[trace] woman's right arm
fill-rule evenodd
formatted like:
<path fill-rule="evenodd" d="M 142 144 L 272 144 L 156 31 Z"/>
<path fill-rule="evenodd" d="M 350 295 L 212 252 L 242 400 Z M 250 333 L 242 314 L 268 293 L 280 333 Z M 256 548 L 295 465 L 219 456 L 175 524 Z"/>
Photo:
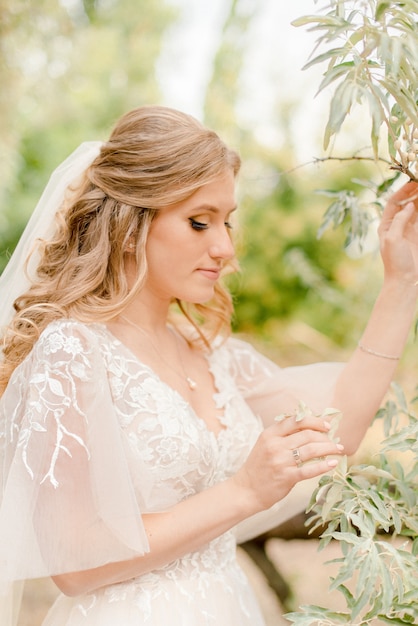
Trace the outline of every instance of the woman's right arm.
<path fill-rule="evenodd" d="M 168 563 L 198 549 L 257 512 L 267 509 L 286 495 L 298 481 L 328 473 L 337 463 L 334 459 L 328 460 L 322 457 L 341 454 L 342 449 L 328 438 L 329 425 L 320 418 L 308 418 L 298 422 L 292 417 L 268 427 L 260 436 L 244 465 L 234 476 L 177 504 L 164 512 L 143 515 L 143 521 L 149 543 L 149 553 L 129 560 L 104 565 L 96 568 L 60 575 L 53 578 L 58 587 L 67 595 L 79 595 L 100 587 L 134 578 Z M 303 446 L 304 464 L 298 468 L 292 454 L 292 450 Z"/>

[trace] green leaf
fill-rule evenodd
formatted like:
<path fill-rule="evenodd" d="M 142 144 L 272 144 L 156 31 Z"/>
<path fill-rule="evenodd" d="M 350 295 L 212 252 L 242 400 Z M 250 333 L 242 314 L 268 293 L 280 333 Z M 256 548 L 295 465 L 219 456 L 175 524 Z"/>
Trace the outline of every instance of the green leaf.
<path fill-rule="evenodd" d="M 347 25 L 347 22 L 337 17 L 329 16 L 310 15 L 306 16 L 303 16 L 292 21 L 291 24 L 296 27 L 305 26 L 311 24 L 317 24 L 318 27 L 330 27 L 334 28 L 336 27 L 340 28 L 343 26 Z"/>
<path fill-rule="evenodd" d="M 383 614 L 379 614 L 378 617 L 380 621 L 393 626 L 412 626 L 410 625 L 415 623 L 414 622 L 409 620 L 410 619 L 404 619 L 396 617 L 389 617 Z"/>
<path fill-rule="evenodd" d="M 345 47 L 340 47 L 338 48 L 334 48 L 317 56 L 302 67 L 303 70 L 305 70 L 332 57 L 335 59 L 339 57 L 345 57 L 350 51 Z"/>
<path fill-rule="evenodd" d="M 376 7 L 375 17 L 376 21 L 380 21 L 388 8 L 390 8 L 390 7 L 392 3 L 385 0 L 378 2 L 378 3 Z"/>
<path fill-rule="evenodd" d="M 326 623 L 320 620 L 328 620 L 328 624 L 349 624 L 350 616 L 348 613 L 332 611 L 322 607 L 314 605 L 303 605 L 300 607 L 301 613 L 292 612 L 284 615 L 285 618 L 298 626 L 312 626 L 312 624 L 319 620 L 319 623 Z"/>
<path fill-rule="evenodd" d="M 324 78 L 321 82 L 317 90 L 317 94 L 321 92 L 324 88 L 328 87 L 331 83 L 340 78 L 350 70 L 353 68 L 354 64 L 352 61 L 349 61 L 336 65 L 330 69 L 324 74 Z"/>
<path fill-rule="evenodd" d="M 355 599 L 352 593 L 345 585 L 342 584 L 338 586 L 338 590 L 342 593 L 346 601 L 347 605 L 350 609 L 352 608 L 355 602 Z"/>
<path fill-rule="evenodd" d="M 349 113 L 353 104 L 357 100 L 358 94 L 358 84 L 352 78 L 350 73 L 346 78 L 337 88 L 331 100 L 329 118 L 326 127 L 324 137 L 324 149 L 327 149 L 329 144 L 330 139 L 333 135 L 338 133 L 346 117 Z"/>
<path fill-rule="evenodd" d="M 399 178 L 402 174 L 400 172 L 396 172 L 393 176 L 386 178 L 383 182 L 378 185 L 376 189 L 376 193 L 377 197 L 378 197 L 388 192 L 395 183 Z"/>

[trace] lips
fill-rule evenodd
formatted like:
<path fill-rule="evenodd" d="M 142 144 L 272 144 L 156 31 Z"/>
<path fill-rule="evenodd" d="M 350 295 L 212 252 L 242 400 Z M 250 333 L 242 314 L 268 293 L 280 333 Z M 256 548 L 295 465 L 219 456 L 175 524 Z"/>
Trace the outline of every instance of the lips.
<path fill-rule="evenodd" d="M 218 268 L 199 268 L 198 271 L 202 276 L 204 276 L 209 279 L 214 281 L 218 279 L 220 275 L 220 269 Z"/>

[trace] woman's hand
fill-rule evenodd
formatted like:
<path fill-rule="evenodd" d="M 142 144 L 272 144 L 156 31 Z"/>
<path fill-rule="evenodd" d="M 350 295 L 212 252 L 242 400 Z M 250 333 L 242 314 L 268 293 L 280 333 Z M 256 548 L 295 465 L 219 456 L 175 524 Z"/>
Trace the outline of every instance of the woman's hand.
<path fill-rule="evenodd" d="M 236 484 L 245 490 L 249 505 L 254 505 L 254 512 L 269 508 L 279 500 L 286 496 L 296 483 L 302 480 L 322 475 L 337 465 L 337 460 L 324 458 L 330 455 L 340 455 L 343 451 L 343 446 L 330 440 L 328 433 L 330 429 L 330 424 L 321 418 L 309 417 L 297 421 L 294 416 L 267 427 L 259 437 L 246 462 L 233 478 Z"/>
<path fill-rule="evenodd" d="M 391 196 L 384 210 L 379 228 L 381 253 L 385 271 L 385 280 L 403 282 L 413 287 L 418 279 L 418 183 L 408 182 Z"/>
<path fill-rule="evenodd" d="M 253 514 L 268 508 L 285 496 L 298 481 L 323 474 L 336 465 L 337 461 L 321 459 L 329 455 L 341 455 L 342 447 L 331 441 L 328 436 L 330 426 L 322 418 L 308 417 L 298 421 L 294 416 L 275 423 L 266 429 L 259 437 L 243 467 L 232 477 L 179 502 L 172 507 L 160 512 L 144 514 L 143 519 L 149 542 L 150 551 L 139 557 L 116 563 L 110 563 L 97 568 L 54 577 L 56 584 L 67 595 L 78 595 L 106 585 L 127 580 L 151 571 L 195 550 L 232 528 Z"/>

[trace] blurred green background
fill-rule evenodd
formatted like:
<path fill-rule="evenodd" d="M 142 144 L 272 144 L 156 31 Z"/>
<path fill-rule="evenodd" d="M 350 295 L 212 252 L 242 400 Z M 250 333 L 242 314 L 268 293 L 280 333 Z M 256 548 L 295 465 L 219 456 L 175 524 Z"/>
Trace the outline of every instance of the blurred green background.
<path fill-rule="evenodd" d="M 358 259 L 347 256 L 343 249 L 344 226 L 317 239 L 317 231 L 329 201 L 315 190 L 355 188 L 354 180 L 373 176 L 364 163 L 313 163 L 314 157 L 322 157 L 320 130 L 307 159 L 301 147 L 305 140 L 293 132 L 297 112 L 308 128 L 318 126 L 314 105 L 314 91 L 301 71 L 289 33 L 284 53 L 270 50 L 263 36 L 261 15 L 268 10 L 269 0 L 225 0 L 209 33 L 208 2 L 148 0 L 0 0 L 1 55 L 0 130 L 1 141 L 0 182 L 0 271 L 2 270 L 52 170 L 83 140 L 106 139 L 116 119 L 127 110 L 144 104 L 155 103 L 177 106 L 181 94 L 187 108 L 239 150 L 244 161 L 239 187 L 240 206 L 237 233 L 241 273 L 230 281 L 236 302 L 235 331 L 252 337 L 282 363 L 304 362 L 343 357 L 357 340 L 380 284 L 380 265 L 376 253 Z M 188 105 L 184 76 L 187 62 L 202 53 L 196 22 L 190 19 L 197 13 L 210 44 L 205 72 L 199 70 L 189 86 L 198 92 L 199 107 Z M 288 20 L 278 21 L 269 32 L 273 41 L 291 28 Z M 308 0 L 293 8 L 294 16 L 315 10 L 315 2 Z M 293 79 L 283 81 L 282 66 L 300 83 L 300 92 L 289 92 Z M 265 75 L 269 89 L 265 93 L 257 81 L 257 73 Z M 251 123 L 251 110 L 266 126 Z M 307 92 L 312 93 L 310 101 L 303 100 Z M 301 158 L 312 162 L 302 167 Z"/>

